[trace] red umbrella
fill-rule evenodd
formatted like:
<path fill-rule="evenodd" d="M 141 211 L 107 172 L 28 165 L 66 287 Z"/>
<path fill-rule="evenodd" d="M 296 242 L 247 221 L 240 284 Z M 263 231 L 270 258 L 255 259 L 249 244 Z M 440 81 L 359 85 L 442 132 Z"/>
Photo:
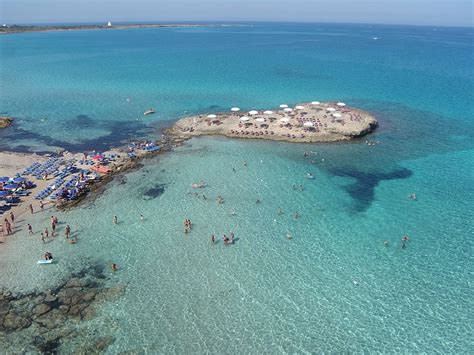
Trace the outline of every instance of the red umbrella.
<path fill-rule="evenodd" d="M 102 160 L 103 158 L 104 157 L 100 154 L 98 154 L 94 156 L 91 158 L 94 160 Z"/>

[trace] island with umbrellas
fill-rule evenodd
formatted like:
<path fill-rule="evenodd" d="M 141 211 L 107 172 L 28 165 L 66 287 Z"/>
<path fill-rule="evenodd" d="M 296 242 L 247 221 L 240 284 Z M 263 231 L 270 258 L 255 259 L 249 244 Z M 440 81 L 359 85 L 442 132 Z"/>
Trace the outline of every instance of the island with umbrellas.
<path fill-rule="evenodd" d="M 242 138 L 276 140 L 294 142 L 323 142 L 349 140 L 356 137 L 360 137 L 372 131 L 377 125 L 377 121 L 374 116 L 365 111 L 350 107 L 343 102 L 332 102 L 324 103 L 317 101 L 302 103 L 290 108 L 287 104 L 281 104 L 277 110 L 253 110 L 243 113 L 239 107 L 232 107 L 228 112 L 186 117 L 179 120 L 168 130 L 168 134 L 184 139 L 202 135 L 221 135 L 236 138 Z"/>

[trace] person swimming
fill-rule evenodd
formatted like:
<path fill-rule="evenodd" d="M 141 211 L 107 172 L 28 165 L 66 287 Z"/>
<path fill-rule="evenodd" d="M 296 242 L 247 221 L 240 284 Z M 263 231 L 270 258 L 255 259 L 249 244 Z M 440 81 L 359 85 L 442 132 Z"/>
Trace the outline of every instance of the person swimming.
<path fill-rule="evenodd" d="M 44 257 L 45 260 L 53 260 L 53 255 L 49 252 L 45 252 Z"/>
<path fill-rule="evenodd" d="M 216 241 L 216 240 L 214 235 L 211 235 L 211 241 L 213 245 Z"/>

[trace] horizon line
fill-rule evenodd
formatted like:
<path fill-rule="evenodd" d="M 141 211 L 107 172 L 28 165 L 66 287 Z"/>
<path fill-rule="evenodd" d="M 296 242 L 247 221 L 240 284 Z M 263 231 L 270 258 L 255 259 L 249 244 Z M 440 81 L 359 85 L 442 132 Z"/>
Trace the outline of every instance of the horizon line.
<path fill-rule="evenodd" d="M 470 29 L 474 28 L 474 23 L 470 25 L 457 25 L 421 24 L 406 23 L 356 22 L 332 21 L 313 21 L 275 20 L 227 20 L 223 19 L 224 20 L 143 20 L 120 20 L 114 21 L 110 20 L 100 21 L 85 21 L 71 22 L 67 21 L 63 22 L 58 21 L 36 22 L 14 22 L 2 21 L 2 24 L 5 24 L 9 26 L 43 26 L 66 25 L 94 25 L 105 24 L 109 21 L 118 25 L 123 24 L 195 24 L 232 24 L 236 25 L 243 24 L 260 24 L 271 23 L 294 24 L 327 24 L 350 25 L 364 25 L 387 26 L 402 26 L 425 27 L 461 28 L 465 28 Z"/>

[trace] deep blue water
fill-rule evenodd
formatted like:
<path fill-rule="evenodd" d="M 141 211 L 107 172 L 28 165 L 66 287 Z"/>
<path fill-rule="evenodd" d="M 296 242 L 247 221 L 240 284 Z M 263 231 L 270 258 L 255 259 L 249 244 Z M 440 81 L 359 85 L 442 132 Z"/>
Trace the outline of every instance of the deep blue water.
<path fill-rule="evenodd" d="M 117 278 L 128 282 L 131 290 L 120 302 L 108 306 L 91 327 L 106 333 L 112 319 L 119 335 L 112 348 L 113 352 L 129 350 L 226 353 L 247 352 L 348 352 L 472 353 L 473 303 L 474 110 L 473 29 L 360 25 L 272 24 L 235 27 L 182 28 L 35 33 L 1 36 L 1 112 L 16 117 L 14 126 L 0 133 L 0 149 L 43 150 L 62 148 L 79 151 L 116 145 L 132 137 L 154 137 L 160 129 L 183 115 L 223 111 L 237 105 L 244 109 L 262 109 L 308 101 L 341 100 L 374 113 L 381 125 L 368 139 L 381 142 L 371 148 L 359 140 L 349 143 L 303 145 L 201 138 L 127 176 L 126 182 L 114 185 L 88 209 L 73 211 L 63 216 L 80 229 L 85 240 L 74 253 L 59 243 L 54 252 L 68 254 L 71 265 L 84 263 L 83 254 L 127 265 Z M 61 273 L 62 269 L 45 271 L 35 282 L 21 261 L 11 259 L 8 266 L 17 272 L 15 280 L 3 281 L 22 290 Z M 231 249 L 208 249 L 209 234 L 234 229 L 242 239 Z M 194 199 L 187 194 L 192 181 L 208 180 L 210 203 Z M 184 214 L 196 221 L 196 232 L 182 244 L 181 223 Z M 113 214 L 130 219 L 120 232 L 108 228 Z M 400 248 L 400 237 L 407 232 L 412 239 L 406 251 Z M 148 222 L 139 226 L 131 215 L 145 213 Z M 305 149 L 319 152 L 316 161 L 302 157 Z M 305 191 L 299 195 L 290 188 L 294 183 L 305 183 Z M 227 199 L 224 207 L 215 206 L 214 199 L 220 193 Z M 244 160 L 249 162 L 248 170 L 230 171 Z M 308 170 L 315 173 L 314 185 L 303 178 Z M 144 118 L 143 110 L 153 106 L 158 113 Z M 282 218 L 275 215 L 278 205 L 286 211 Z M 293 210 L 302 213 L 298 222 L 291 218 Z M 411 192 L 417 192 L 418 202 L 407 198 Z M 290 245 L 285 237 L 289 231 L 295 236 Z M 100 220 L 93 228 L 82 221 Z M 385 238 L 391 242 L 389 249 L 382 246 Z M 229 216 L 229 209 L 237 210 L 237 216 Z M 256 206 L 255 197 L 264 202 Z"/>

